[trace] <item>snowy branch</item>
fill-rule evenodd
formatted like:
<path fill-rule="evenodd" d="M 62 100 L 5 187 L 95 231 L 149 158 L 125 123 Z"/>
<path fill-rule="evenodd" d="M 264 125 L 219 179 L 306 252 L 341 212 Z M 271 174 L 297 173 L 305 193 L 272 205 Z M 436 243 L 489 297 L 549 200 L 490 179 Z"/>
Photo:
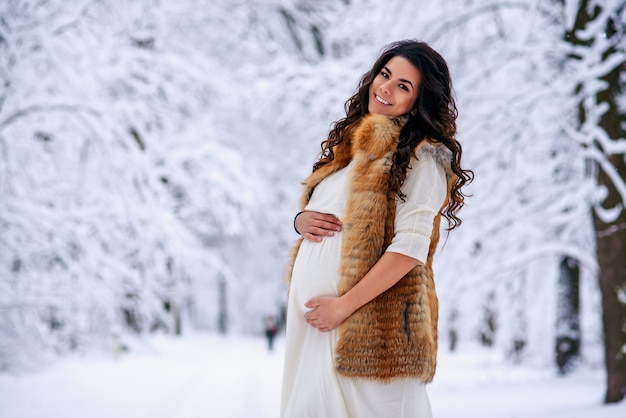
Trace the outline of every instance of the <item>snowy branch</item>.
<path fill-rule="evenodd" d="M 609 178 L 620 196 L 621 196 L 622 202 L 626 202 L 626 180 L 622 178 L 617 170 L 604 154 L 597 149 L 589 147 L 584 150 L 584 155 L 590 158 L 598 163 L 600 167 Z M 612 216 L 609 218 L 603 219 L 604 222 L 611 222 L 615 220 L 621 211 L 623 209 L 618 210 L 616 205 L 615 210 L 611 212 Z M 623 204 L 618 207 L 623 208 Z"/>
<path fill-rule="evenodd" d="M 33 105 L 25 107 L 14 112 L 0 121 L 0 131 L 21 118 L 28 116 L 34 113 L 45 112 L 85 112 L 96 116 L 100 113 L 95 109 L 84 105 L 74 104 L 48 104 L 44 105 Z"/>

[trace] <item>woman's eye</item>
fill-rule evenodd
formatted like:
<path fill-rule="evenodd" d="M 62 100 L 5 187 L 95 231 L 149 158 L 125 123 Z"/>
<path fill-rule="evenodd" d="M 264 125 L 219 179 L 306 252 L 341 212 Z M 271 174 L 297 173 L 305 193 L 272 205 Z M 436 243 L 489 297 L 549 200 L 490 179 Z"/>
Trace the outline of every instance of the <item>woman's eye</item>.
<path fill-rule="evenodd" d="M 407 91 L 408 91 L 408 87 L 404 84 L 400 84 L 399 87 L 404 90 Z"/>
<path fill-rule="evenodd" d="M 389 77 L 387 73 L 383 71 L 384 72 L 379 73 L 385 78 L 388 79 Z"/>

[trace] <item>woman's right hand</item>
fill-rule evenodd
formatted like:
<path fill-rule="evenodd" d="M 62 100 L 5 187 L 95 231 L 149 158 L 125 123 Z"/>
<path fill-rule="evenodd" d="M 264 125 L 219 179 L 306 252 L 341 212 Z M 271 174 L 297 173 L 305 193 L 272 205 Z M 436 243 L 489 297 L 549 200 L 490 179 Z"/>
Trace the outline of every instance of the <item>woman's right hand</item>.
<path fill-rule="evenodd" d="M 296 216 L 294 223 L 296 229 L 304 239 L 315 242 L 320 242 L 325 236 L 333 236 L 335 232 L 341 231 L 341 222 L 335 215 L 311 211 L 304 211 Z"/>

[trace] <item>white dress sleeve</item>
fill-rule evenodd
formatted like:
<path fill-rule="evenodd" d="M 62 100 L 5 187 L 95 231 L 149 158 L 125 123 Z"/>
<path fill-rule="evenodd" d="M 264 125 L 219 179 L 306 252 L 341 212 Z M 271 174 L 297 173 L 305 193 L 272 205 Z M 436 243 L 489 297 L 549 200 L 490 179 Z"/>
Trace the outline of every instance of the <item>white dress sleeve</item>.
<path fill-rule="evenodd" d="M 447 191 L 447 182 L 444 168 L 435 161 L 431 155 L 421 154 L 419 160 L 414 157 L 411 161 L 411 169 L 407 171 L 407 176 L 401 190 L 406 196 L 404 202 L 400 200 L 396 204 L 395 235 L 386 251 L 400 253 L 425 263 L 428 253 L 434 218 L 441 208 L 445 200 Z"/>

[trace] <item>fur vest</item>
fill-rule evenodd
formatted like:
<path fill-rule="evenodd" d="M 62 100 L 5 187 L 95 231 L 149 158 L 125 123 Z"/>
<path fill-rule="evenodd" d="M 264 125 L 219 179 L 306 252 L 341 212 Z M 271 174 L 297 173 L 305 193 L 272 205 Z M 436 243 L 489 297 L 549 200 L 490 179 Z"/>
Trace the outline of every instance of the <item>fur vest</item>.
<path fill-rule="evenodd" d="M 427 260 L 413 269 L 391 288 L 356 311 L 339 326 L 337 343 L 335 349 L 335 366 L 337 373 L 347 377 L 374 380 L 385 382 L 403 378 L 414 378 L 426 383 L 432 381 L 436 368 L 438 305 L 431 265 L 439 238 L 441 209 L 435 218 Z M 396 200 L 388 194 L 390 171 L 402 124 L 399 120 L 379 115 L 368 114 L 362 120 L 349 141 L 345 141 L 334 149 L 335 157 L 333 161 L 312 173 L 303 183 L 304 188 L 301 203 L 302 211 L 316 186 L 326 177 L 354 161 L 348 180 L 348 191 L 346 212 L 342 222 L 343 241 L 339 273 L 338 294 L 343 295 L 357 283 L 382 256 L 394 236 Z M 432 155 L 446 168 L 449 190 L 454 181 L 449 167 L 451 154 L 447 147 L 423 140 L 416 149 L 417 156 L 424 152 Z M 294 261 L 301 243 L 302 237 L 293 248 L 286 278 L 290 280 Z M 442 208 L 447 205 L 449 196 Z"/>

